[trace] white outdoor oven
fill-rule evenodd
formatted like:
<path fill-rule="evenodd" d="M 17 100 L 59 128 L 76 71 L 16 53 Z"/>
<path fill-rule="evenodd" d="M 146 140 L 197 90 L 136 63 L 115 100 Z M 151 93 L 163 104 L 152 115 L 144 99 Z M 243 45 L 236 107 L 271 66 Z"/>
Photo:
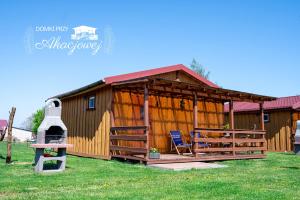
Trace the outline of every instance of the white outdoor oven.
<path fill-rule="evenodd" d="M 45 108 L 45 116 L 41 124 L 38 129 L 37 138 L 36 143 L 31 145 L 35 150 L 35 172 L 57 172 L 65 170 L 66 160 L 66 148 L 72 148 L 73 145 L 67 143 L 67 129 L 61 118 L 62 104 L 59 99 L 54 98 L 47 101 Z M 44 152 L 48 149 L 52 149 L 51 154 Z M 45 162 L 48 162 L 51 161 L 51 167 L 49 167 L 49 163 L 45 165 Z"/>
<path fill-rule="evenodd" d="M 62 144 L 66 144 L 67 142 L 67 129 L 65 125 L 61 119 L 61 112 L 62 108 L 61 105 L 62 105 L 60 100 L 58 99 L 51 99 L 46 102 L 45 111 L 45 115 L 44 119 L 38 129 L 37 138 L 37 143 L 40 144 L 47 144 L 51 143 Z"/>

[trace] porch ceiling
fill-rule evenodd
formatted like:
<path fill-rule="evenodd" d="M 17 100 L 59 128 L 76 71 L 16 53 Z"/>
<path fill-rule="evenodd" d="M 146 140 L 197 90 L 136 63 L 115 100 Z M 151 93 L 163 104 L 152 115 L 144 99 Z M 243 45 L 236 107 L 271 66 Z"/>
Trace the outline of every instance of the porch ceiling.
<path fill-rule="evenodd" d="M 215 88 L 208 86 L 199 85 L 182 82 L 178 81 L 174 81 L 161 78 L 142 78 L 129 81 L 125 81 L 112 84 L 114 90 L 121 91 L 136 93 L 140 94 L 144 94 L 145 84 L 149 89 L 149 95 L 180 98 L 187 99 L 193 99 L 196 93 L 198 99 L 204 99 L 208 101 L 221 101 L 219 102 L 233 101 L 260 102 L 275 100 L 277 98 L 266 96 L 260 95 L 238 91 L 220 88 Z"/>

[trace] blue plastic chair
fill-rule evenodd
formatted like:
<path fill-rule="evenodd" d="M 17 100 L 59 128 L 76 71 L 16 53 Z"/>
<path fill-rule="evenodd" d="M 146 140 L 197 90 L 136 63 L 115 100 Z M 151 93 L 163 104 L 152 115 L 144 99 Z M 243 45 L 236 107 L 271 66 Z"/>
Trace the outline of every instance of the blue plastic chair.
<path fill-rule="evenodd" d="M 170 131 L 171 138 L 172 142 L 173 143 L 178 154 L 180 154 L 179 149 L 177 148 L 181 148 L 188 149 L 192 154 L 191 148 L 191 144 L 190 144 L 183 142 L 182 137 L 180 131 Z"/>
<path fill-rule="evenodd" d="M 204 147 L 209 147 L 210 145 L 206 143 L 202 142 L 198 142 L 198 146 L 201 147 L 206 148 Z M 194 144 L 193 140 L 195 135 L 195 132 L 193 131 L 190 132 L 191 140 L 192 141 L 191 144 Z M 200 138 L 201 136 L 200 132 L 197 132 L 197 137 Z"/>

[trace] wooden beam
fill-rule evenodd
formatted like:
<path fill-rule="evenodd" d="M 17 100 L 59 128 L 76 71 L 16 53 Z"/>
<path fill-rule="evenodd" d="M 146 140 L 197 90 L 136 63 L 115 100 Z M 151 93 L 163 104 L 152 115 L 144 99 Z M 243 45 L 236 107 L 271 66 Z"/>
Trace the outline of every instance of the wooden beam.
<path fill-rule="evenodd" d="M 136 160 L 146 162 L 147 160 L 141 157 L 134 156 L 128 155 L 113 155 L 112 157 L 116 158 L 120 158 L 125 160 L 129 159 L 127 160 Z"/>
<path fill-rule="evenodd" d="M 232 139 L 230 138 L 199 138 L 194 140 L 196 142 L 215 143 L 232 143 Z M 235 142 L 238 143 L 243 143 L 260 142 L 265 142 L 265 140 L 263 139 L 258 139 L 244 138 L 246 139 L 242 138 L 235 138 Z"/>
<path fill-rule="evenodd" d="M 194 93 L 193 104 L 193 129 L 194 131 L 197 127 L 198 129 L 198 104 L 197 93 Z M 193 150 L 196 150 L 198 149 L 198 144 L 199 143 L 195 142 L 193 144 Z M 197 139 L 198 135 L 197 133 L 194 133 L 194 139 Z M 198 154 L 194 151 L 193 152 L 196 158 L 197 156 L 198 158 Z"/>
<path fill-rule="evenodd" d="M 154 87 L 165 86 L 169 86 L 169 89 L 173 88 L 187 90 L 185 93 L 186 94 L 180 93 L 182 97 L 186 97 L 193 98 L 193 91 L 197 91 L 198 97 L 201 96 L 218 100 L 225 100 L 227 101 L 232 100 L 237 101 L 260 102 L 264 100 L 273 100 L 276 98 L 266 96 L 258 95 L 237 91 L 219 88 L 213 88 L 208 86 L 196 84 L 192 84 L 183 82 L 169 80 L 161 78 L 155 78 L 153 79 L 138 79 L 130 81 L 126 81 L 118 83 L 113 84 L 114 88 L 124 89 L 133 88 L 139 91 L 143 91 L 144 83 L 149 84 L 150 90 L 155 90 Z M 168 91 L 166 92 L 170 93 L 173 91 Z M 147 83 L 145 82 L 150 81 Z"/>
<path fill-rule="evenodd" d="M 231 152 L 236 151 L 240 152 L 245 151 L 257 151 L 266 150 L 266 148 L 264 147 L 234 147 L 236 148 L 232 147 L 227 147 L 225 148 L 207 148 L 197 149 L 196 151 L 197 153 L 202 152 Z M 234 154 L 233 156 L 235 156 Z"/>
<path fill-rule="evenodd" d="M 114 110 L 114 105 L 115 97 L 114 99 L 115 92 L 112 88 L 111 90 L 112 96 L 111 100 L 110 111 L 110 116 L 111 124 L 110 122 L 111 127 L 114 127 L 115 125 Z"/>
<path fill-rule="evenodd" d="M 144 135 L 110 135 L 110 140 L 118 140 L 133 141 L 146 141 L 147 139 L 148 138 Z"/>
<path fill-rule="evenodd" d="M 142 83 L 142 84 L 149 81 L 150 80 L 146 79 L 142 78 L 142 79 L 131 80 L 127 81 L 123 81 L 115 83 L 112 83 L 112 86 L 119 86 L 133 84 L 137 84 Z"/>
<path fill-rule="evenodd" d="M 159 84 L 161 85 L 150 85 L 149 88 L 149 95 L 155 95 L 160 96 L 173 97 L 187 99 L 193 99 L 193 91 L 197 90 L 197 96 L 202 98 L 206 100 L 208 99 L 212 101 L 231 101 L 229 100 L 238 101 L 245 101 L 249 102 L 258 103 L 261 101 L 256 99 L 241 98 L 237 95 L 233 95 L 224 93 L 218 91 L 219 95 L 215 93 L 210 90 L 206 90 L 205 92 L 205 88 L 195 88 L 189 87 L 191 88 L 175 87 L 177 88 L 168 87 L 164 90 L 159 87 L 163 87 L 163 85 Z M 115 88 L 115 89 L 126 92 L 132 90 L 134 93 L 143 94 L 143 87 L 136 85 L 132 84 L 134 85 L 125 85 L 122 87 Z"/>
<path fill-rule="evenodd" d="M 230 129 L 234 129 L 234 111 L 233 106 L 233 102 L 232 99 L 229 103 L 229 113 L 230 125 Z"/>
<path fill-rule="evenodd" d="M 149 126 L 149 94 L 148 87 L 149 86 L 145 85 L 144 90 L 144 126 Z"/>
<path fill-rule="evenodd" d="M 204 133 L 206 132 L 211 133 L 234 133 L 239 134 L 254 135 L 252 134 L 262 135 L 266 134 L 266 131 L 258 130 L 254 130 L 238 129 L 233 130 L 231 129 L 218 129 L 202 128 L 198 128 L 194 130 L 196 131 L 200 131 Z"/>
<path fill-rule="evenodd" d="M 149 123 L 150 125 L 149 120 L 149 93 L 148 86 L 146 83 L 144 86 L 144 126 L 148 127 L 145 131 L 145 135 L 147 139 L 145 142 L 145 146 L 147 151 L 145 157 L 145 159 L 148 159 L 149 157 L 149 152 L 150 148 L 149 141 Z"/>
<path fill-rule="evenodd" d="M 114 99 L 115 92 L 113 88 L 111 88 L 111 100 L 110 104 L 111 102 L 110 109 L 110 127 L 115 127 L 114 109 L 114 105 L 115 97 Z M 109 141 L 110 145 L 117 145 L 118 143 L 118 141 L 112 141 L 110 137 Z M 117 152 L 112 152 L 110 148 L 109 150 L 109 157 L 111 157 L 111 155 L 116 153 Z M 113 134 L 116 134 L 116 132 L 111 129 L 110 130 L 109 136 Z"/>
<path fill-rule="evenodd" d="M 114 131 L 118 131 L 133 130 L 145 130 L 149 127 L 145 126 L 118 126 L 114 127 L 110 127 L 112 128 L 109 130 Z"/>
<path fill-rule="evenodd" d="M 260 108 L 260 116 L 261 130 L 265 130 L 264 117 L 264 112 L 263 103 L 261 103 L 259 104 Z"/>
<path fill-rule="evenodd" d="M 14 119 L 15 111 L 16 113 L 16 108 L 14 107 L 13 106 L 10 112 L 10 114 L 8 128 L 7 145 L 7 151 L 6 164 L 12 163 L 11 162 L 11 158 L 12 154 L 11 152 L 12 136 L 12 128 Z"/>
<path fill-rule="evenodd" d="M 194 129 L 197 128 L 198 128 L 198 102 L 197 95 L 195 92 L 193 102 L 193 125 Z"/>
<path fill-rule="evenodd" d="M 264 117 L 264 110 L 263 105 L 264 105 L 262 101 L 259 105 L 260 107 L 260 116 L 261 130 L 265 130 Z M 263 143 L 259 143 L 266 148 L 266 142 L 261 142 Z M 265 154 L 265 150 L 262 150 L 261 153 L 264 154 Z M 265 141 L 265 135 L 264 135 L 262 137 Z"/>
<path fill-rule="evenodd" d="M 145 154 L 147 153 L 147 149 L 143 148 L 141 148 L 127 147 L 123 146 L 111 145 L 110 148 L 112 151 L 122 151 L 134 153 L 139 154 Z"/>

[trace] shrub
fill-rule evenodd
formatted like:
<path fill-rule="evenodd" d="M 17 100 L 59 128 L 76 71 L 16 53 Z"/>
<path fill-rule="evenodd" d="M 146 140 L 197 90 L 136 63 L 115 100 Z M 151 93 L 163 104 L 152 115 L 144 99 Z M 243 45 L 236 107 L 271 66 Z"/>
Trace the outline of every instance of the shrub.
<path fill-rule="evenodd" d="M 33 114 L 32 127 L 32 132 L 36 134 L 38 129 L 38 128 L 42 122 L 44 118 L 44 109 L 40 109 L 38 110 Z"/>

